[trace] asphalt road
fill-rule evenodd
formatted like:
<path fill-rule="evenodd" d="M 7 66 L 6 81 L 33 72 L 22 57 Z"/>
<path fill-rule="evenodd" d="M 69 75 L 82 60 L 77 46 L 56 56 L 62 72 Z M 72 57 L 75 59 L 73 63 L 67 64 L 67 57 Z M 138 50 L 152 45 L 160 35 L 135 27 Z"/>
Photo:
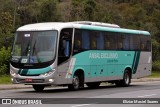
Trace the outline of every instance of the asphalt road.
<path fill-rule="evenodd" d="M 151 99 L 149 98 L 157 98 L 152 101 L 156 102 L 159 101 L 159 103 L 160 103 L 160 81 L 153 81 L 151 82 L 135 82 L 130 85 L 132 86 L 126 87 L 117 87 L 113 85 L 100 86 L 98 89 L 91 89 L 87 88 L 87 87 L 78 91 L 69 91 L 67 87 L 56 87 L 47 88 L 42 92 L 36 92 L 32 89 L 31 88 L 25 89 L 5 90 L 0 90 L 0 97 L 3 98 L 14 98 L 12 99 L 19 98 L 25 98 L 22 100 L 29 98 L 29 100 L 32 98 L 38 99 L 39 98 L 55 98 L 53 99 L 45 99 L 44 103 L 49 103 L 46 105 L 47 104 L 38 105 L 38 107 L 86 107 L 107 107 L 105 106 L 114 107 L 129 107 L 127 106 L 134 107 L 159 107 L 160 105 L 160 104 L 142 104 L 135 103 L 137 104 L 132 104 L 132 99 L 128 100 L 129 98 L 135 98 L 133 99 L 135 100 L 142 101 L 141 99 L 145 98 L 144 101 L 147 101 Z M 8 105 L 0 105 L 0 107 L 32 107 L 35 105 L 20 105 L 14 104 Z M 127 104 L 114 104 L 121 100 L 123 101 Z M 105 102 L 109 103 L 111 104 L 104 104 Z M 122 99 L 117 99 L 117 98 L 121 98 Z M 126 103 L 128 102 L 131 104 Z M 127 101 L 125 101 L 123 100 L 127 100 Z M 56 99 L 59 98 L 61 99 Z M 79 98 L 81 99 L 76 99 Z M 51 104 L 54 103 L 56 104 Z"/>

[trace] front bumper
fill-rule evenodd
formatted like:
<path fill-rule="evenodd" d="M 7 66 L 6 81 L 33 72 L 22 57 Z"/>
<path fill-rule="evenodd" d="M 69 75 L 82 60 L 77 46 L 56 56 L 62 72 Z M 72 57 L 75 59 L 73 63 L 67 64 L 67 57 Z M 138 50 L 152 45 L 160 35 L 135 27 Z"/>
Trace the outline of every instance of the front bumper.
<path fill-rule="evenodd" d="M 12 79 L 11 79 L 13 84 L 32 84 L 30 85 L 35 84 L 43 84 L 50 85 L 54 84 L 55 80 L 54 82 L 55 79 L 52 77 L 51 76 L 47 77 L 33 76 L 22 76 L 18 75 L 13 77 L 12 75 Z"/>

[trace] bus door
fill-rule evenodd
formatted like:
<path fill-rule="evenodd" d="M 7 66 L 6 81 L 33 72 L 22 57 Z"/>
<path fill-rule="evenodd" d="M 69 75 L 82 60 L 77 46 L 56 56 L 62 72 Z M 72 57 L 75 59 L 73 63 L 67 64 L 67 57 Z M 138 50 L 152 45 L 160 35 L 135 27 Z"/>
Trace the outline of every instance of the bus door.
<path fill-rule="evenodd" d="M 58 69 L 56 83 L 59 84 L 64 84 L 68 83 L 68 78 L 70 78 L 67 72 L 69 72 L 70 68 L 71 68 L 70 65 L 70 59 L 72 47 L 72 35 L 73 29 L 69 28 L 65 28 L 67 29 L 62 29 L 60 35 L 59 41 L 58 56 Z"/>

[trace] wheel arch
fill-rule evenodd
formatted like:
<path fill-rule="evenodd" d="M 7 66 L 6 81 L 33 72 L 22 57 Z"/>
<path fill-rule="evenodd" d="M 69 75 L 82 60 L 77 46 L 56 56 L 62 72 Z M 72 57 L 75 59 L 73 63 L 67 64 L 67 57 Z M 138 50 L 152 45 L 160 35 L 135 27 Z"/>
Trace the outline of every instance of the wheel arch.
<path fill-rule="evenodd" d="M 81 73 L 84 74 L 84 70 L 80 69 L 76 69 L 74 73 L 74 75 L 77 74 Z"/>
<path fill-rule="evenodd" d="M 85 80 L 85 74 L 83 69 L 76 69 L 76 70 L 73 75 L 74 76 L 75 75 L 79 77 L 80 81 L 80 85 L 82 86 L 84 84 Z"/>
<path fill-rule="evenodd" d="M 130 74 L 130 78 L 132 78 L 132 71 L 131 67 L 126 67 L 125 70 L 127 70 Z"/>

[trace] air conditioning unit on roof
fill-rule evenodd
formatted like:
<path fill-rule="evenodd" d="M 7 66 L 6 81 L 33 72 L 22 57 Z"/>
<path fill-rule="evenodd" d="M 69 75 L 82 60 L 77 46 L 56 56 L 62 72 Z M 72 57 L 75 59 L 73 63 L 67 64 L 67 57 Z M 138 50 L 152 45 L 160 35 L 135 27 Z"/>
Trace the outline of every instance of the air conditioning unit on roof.
<path fill-rule="evenodd" d="M 116 28 L 120 28 L 120 26 L 115 24 L 106 23 L 98 22 L 84 21 L 74 21 L 76 22 L 72 22 L 70 23 L 80 24 L 91 25 L 95 26 L 108 27 Z"/>

